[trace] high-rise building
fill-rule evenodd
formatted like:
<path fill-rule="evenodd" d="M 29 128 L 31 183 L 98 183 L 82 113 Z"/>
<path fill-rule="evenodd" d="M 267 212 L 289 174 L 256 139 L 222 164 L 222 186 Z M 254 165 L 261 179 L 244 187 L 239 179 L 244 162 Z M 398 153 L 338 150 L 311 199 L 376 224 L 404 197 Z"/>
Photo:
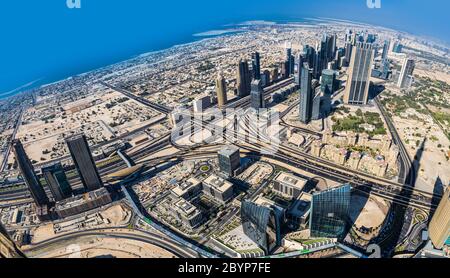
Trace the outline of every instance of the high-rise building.
<path fill-rule="evenodd" d="M 388 55 L 390 47 L 390 42 L 389 40 L 385 40 L 383 47 L 382 55 L 381 57 L 383 61 L 387 59 L 388 57 Z"/>
<path fill-rule="evenodd" d="M 393 51 L 395 53 L 402 53 L 403 47 L 403 46 L 400 42 L 396 41 L 393 46 L 392 52 Z"/>
<path fill-rule="evenodd" d="M 294 80 L 297 85 L 300 85 L 301 81 L 301 75 L 303 64 L 308 61 L 306 61 L 304 53 L 300 53 L 298 56 L 298 58 L 296 64 L 296 70 L 297 70 L 295 75 Z"/>
<path fill-rule="evenodd" d="M 442 198 L 431 220 L 429 227 L 429 235 L 433 244 L 436 249 L 442 249 L 444 244 L 450 235 L 450 186 L 447 186 L 444 191 Z"/>
<path fill-rule="evenodd" d="M 310 69 L 307 63 L 304 63 L 302 69 L 301 78 L 300 101 L 299 111 L 300 121 L 304 123 L 309 123 L 311 119 L 312 107 L 313 96 L 312 85 L 311 86 L 312 80 L 312 69 Z"/>
<path fill-rule="evenodd" d="M 240 153 L 239 148 L 231 145 L 227 146 L 226 146 L 219 151 L 218 154 L 219 167 L 221 172 L 231 177 L 235 175 L 236 170 L 238 170 L 240 166 Z"/>
<path fill-rule="evenodd" d="M 244 233 L 251 239 L 267 254 L 268 254 L 277 247 L 281 245 L 281 222 L 282 217 L 277 209 L 270 207 L 256 204 L 246 200 L 241 203 L 241 217 Z"/>
<path fill-rule="evenodd" d="M 255 79 L 259 80 L 261 77 L 261 73 L 260 58 L 260 54 L 257 52 L 256 52 L 252 54 L 252 63 L 253 75 L 253 79 Z"/>
<path fill-rule="evenodd" d="M 373 44 L 367 43 L 360 43 L 359 41 L 353 51 L 350 65 L 348 73 L 348 77 L 345 91 L 344 96 L 344 101 L 346 104 L 363 105 L 367 104 L 368 101 L 371 73 L 374 56 Z"/>
<path fill-rule="evenodd" d="M 288 77 L 291 73 L 291 67 L 292 69 L 294 65 L 291 65 L 292 57 L 292 43 L 290 42 L 286 42 L 285 45 L 285 54 L 286 70 L 286 74 Z"/>
<path fill-rule="evenodd" d="M 245 60 L 241 60 L 239 63 L 237 75 L 237 86 L 238 96 L 241 97 L 249 96 L 250 92 L 251 76 L 249 71 L 248 62 Z"/>
<path fill-rule="evenodd" d="M 16 139 L 12 142 L 15 157 L 21 174 L 27 186 L 36 205 L 40 207 L 49 205 L 49 200 L 46 194 L 44 189 L 40 183 L 34 171 L 34 168 L 26 153 L 22 144 L 20 140 Z"/>
<path fill-rule="evenodd" d="M 353 50 L 353 44 L 351 42 L 347 42 L 345 45 L 345 65 L 347 68 L 350 64 Z"/>
<path fill-rule="evenodd" d="M 403 62 L 402 68 L 401 71 L 397 85 L 400 88 L 408 88 L 410 85 L 413 77 L 413 73 L 415 68 L 415 62 L 414 60 L 409 58 L 405 58 Z"/>
<path fill-rule="evenodd" d="M 332 95 L 336 90 L 335 86 L 336 84 L 336 72 L 333 70 L 326 69 L 322 71 L 321 91 L 325 94 Z"/>
<path fill-rule="evenodd" d="M 226 82 L 222 74 L 223 73 L 219 73 L 217 78 L 216 81 L 216 89 L 218 104 L 219 108 L 224 108 L 227 103 L 227 93 Z"/>
<path fill-rule="evenodd" d="M 0 258 L 25 258 L 25 256 L 22 252 L 17 246 L 11 239 L 7 232 L 1 224 L 0 225 Z"/>
<path fill-rule="evenodd" d="M 101 179 L 96 166 L 85 135 L 80 134 L 67 138 L 66 141 L 68 148 L 76 168 L 79 174 L 82 183 L 84 187 L 88 191 L 92 191 L 100 188 L 104 185 Z"/>
<path fill-rule="evenodd" d="M 348 184 L 342 186 L 330 189 L 314 194 L 313 195 L 311 204 L 310 225 L 310 229 L 311 237 L 343 238 L 348 223 L 351 192 L 351 186 Z"/>
<path fill-rule="evenodd" d="M 264 91 L 262 87 L 261 80 L 253 80 L 251 84 L 251 107 L 257 110 L 265 107 Z"/>
<path fill-rule="evenodd" d="M 50 189 L 55 201 L 59 201 L 63 200 L 72 196 L 72 189 L 68 181 L 63 167 L 61 163 L 57 163 L 50 166 L 46 167 L 42 169 L 43 175 L 46 181 L 47 185 Z"/>

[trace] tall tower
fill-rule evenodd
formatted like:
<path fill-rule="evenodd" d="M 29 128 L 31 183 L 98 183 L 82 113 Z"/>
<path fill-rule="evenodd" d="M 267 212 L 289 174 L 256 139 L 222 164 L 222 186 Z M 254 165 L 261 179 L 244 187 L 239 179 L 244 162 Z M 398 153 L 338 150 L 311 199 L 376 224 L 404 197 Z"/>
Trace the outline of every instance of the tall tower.
<path fill-rule="evenodd" d="M 311 82 L 312 82 L 312 71 L 309 67 L 307 63 L 304 63 L 302 68 L 301 77 L 300 101 L 299 111 L 300 121 L 304 123 L 309 123 L 311 119 L 312 112 L 312 108 L 313 94 Z"/>
<path fill-rule="evenodd" d="M 409 82 L 412 78 L 415 67 L 415 62 L 414 60 L 409 58 L 405 58 L 403 62 L 403 63 L 401 71 L 397 85 L 400 88 L 405 88 L 409 87 L 410 82 Z"/>
<path fill-rule="evenodd" d="M 261 80 L 253 80 L 251 86 L 251 107 L 257 110 L 265 107 L 264 91 L 261 84 Z"/>
<path fill-rule="evenodd" d="M 389 50 L 390 46 L 390 42 L 389 40 L 385 40 L 383 48 L 382 57 L 382 59 L 383 61 L 387 59 L 388 57 Z"/>
<path fill-rule="evenodd" d="M 217 78 L 216 81 L 216 91 L 217 95 L 218 103 L 219 108 L 224 108 L 227 103 L 226 83 L 222 73 L 219 73 Z"/>
<path fill-rule="evenodd" d="M 373 45 L 369 43 L 358 42 L 353 52 L 349 69 L 348 74 L 348 78 L 346 87 L 344 95 L 344 101 L 346 104 L 363 105 L 367 104 L 368 100 L 370 83 L 370 79 L 374 55 Z"/>
<path fill-rule="evenodd" d="M 436 249 L 442 249 L 444 244 L 450 235 L 450 186 L 447 186 L 444 192 L 443 196 L 437 209 L 434 214 L 429 226 L 429 234 L 432 242 Z"/>
<path fill-rule="evenodd" d="M 254 52 L 252 55 L 252 61 L 253 75 L 253 79 L 255 79 L 259 80 L 261 77 L 261 72 L 260 59 L 260 55 L 258 52 Z"/>
<path fill-rule="evenodd" d="M 26 153 L 22 144 L 20 140 L 17 139 L 12 142 L 14 154 L 15 154 L 16 160 L 22 176 L 24 180 L 27 185 L 33 199 L 36 205 L 40 207 L 45 206 L 49 204 L 49 200 L 46 194 L 44 189 L 40 183 L 34 171 L 34 168 Z"/>
<path fill-rule="evenodd" d="M 43 175 L 45 179 L 47 184 L 50 189 L 55 200 L 59 201 L 63 200 L 72 196 L 72 189 L 68 181 L 63 167 L 61 163 L 57 163 L 53 165 L 42 169 Z"/>
<path fill-rule="evenodd" d="M 237 88 L 239 97 L 244 97 L 249 95 L 250 93 L 250 88 L 251 78 L 247 60 L 241 60 L 239 63 L 237 75 Z"/>
<path fill-rule="evenodd" d="M 67 145 L 76 168 L 80 176 L 81 181 L 86 191 L 92 191 L 101 188 L 103 184 L 99 174 L 93 158 L 85 135 L 79 134 L 66 139 Z"/>

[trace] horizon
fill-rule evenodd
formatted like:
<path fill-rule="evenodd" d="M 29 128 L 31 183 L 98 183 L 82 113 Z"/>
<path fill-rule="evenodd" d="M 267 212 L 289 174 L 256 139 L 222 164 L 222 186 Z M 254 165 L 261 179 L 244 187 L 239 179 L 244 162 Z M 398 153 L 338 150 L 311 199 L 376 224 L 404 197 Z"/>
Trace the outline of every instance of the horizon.
<path fill-rule="evenodd" d="M 75 76 L 128 60 L 146 53 L 168 49 L 174 46 L 196 41 L 206 37 L 198 37 L 194 35 L 217 29 L 224 29 L 228 25 L 237 24 L 241 22 L 259 20 L 274 21 L 278 23 L 282 20 L 293 21 L 309 18 L 344 21 L 382 27 L 424 38 L 429 39 L 449 47 L 450 38 L 446 32 L 438 32 L 441 38 L 432 33 L 423 33 L 423 28 L 413 28 L 409 30 L 389 21 L 374 23 L 372 19 L 362 20 L 352 16 L 351 12 L 344 14 L 335 13 L 342 16 L 329 17 L 327 13 L 313 12 L 318 6 L 317 2 L 329 4 L 329 10 L 347 7 L 351 1 L 354 9 L 363 9 L 369 13 L 389 13 L 393 3 L 388 0 L 382 0 L 382 9 L 368 9 L 364 0 L 348 0 L 340 1 L 322 0 L 307 4 L 309 8 L 306 12 L 302 10 L 299 14 L 283 14 L 283 9 L 276 11 L 275 15 L 268 16 L 263 9 L 253 11 L 254 16 L 248 14 L 228 16 L 224 15 L 220 18 L 211 22 L 191 24 L 187 31 L 181 31 L 175 28 L 178 24 L 188 19 L 181 19 L 167 27 L 168 33 L 158 34 L 159 28 L 150 29 L 150 34 L 141 40 L 135 39 L 131 42 L 122 42 L 118 46 L 105 50 L 102 45 L 110 42 L 100 39 L 101 45 L 88 47 L 77 42 L 89 35 L 94 41 L 93 32 L 101 26 L 96 17 L 92 18 L 91 12 L 98 12 L 99 7 L 108 8 L 103 13 L 107 16 L 116 12 L 120 5 L 113 7 L 106 5 L 104 0 L 95 3 L 88 0 L 83 0 L 81 9 L 69 9 L 63 6 L 51 5 L 49 6 L 62 14 L 50 14 L 66 23 L 71 35 L 65 36 L 67 52 L 75 55 L 65 54 L 52 45 L 52 41 L 59 39 L 52 36 L 55 31 L 61 36 L 61 26 L 52 28 L 48 31 L 40 29 L 37 35 L 43 35 L 47 37 L 49 42 L 44 44 L 39 51 L 28 47 L 22 52 L 18 49 L 10 49 L 11 55 L 7 55 L 9 46 L 0 53 L 5 54 L 0 72 L 0 99 L 5 99 L 18 94 L 50 84 L 62 81 Z M 149 30 L 142 30 L 131 22 L 126 26 L 121 26 L 121 33 L 117 36 L 129 36 L 127 28 L 138 28 L 132 36 Z M 293 1 L 284 0 L 277 6 L 284 7 L 289 6 L 285 2 L 292 4 Z M 136 8 L 149 5 L 137 0 Z M 406 5 L 404 0 L 400 0 L 394 5 Z M 152 33 L 162 38 L 152 40 Z M 254 1 L 246 1 L 245 7 Z M 156 4 L 155 8 L 162 8 L 160 4 Z M 114 32 L 114 28 L 103 31 Z M 208 11 L 210 7 L 200 6 Z M 414 0 L 409 2 L 417 3 L 419 0 Z M 432 0 L 438 3 L 443 0 Z M 306 2 L 301 0 L 296 4 Z M 11 34 L 12 40 L 16 34 Z M 27 40 L 22 35 L 21 40 Z M 33 4 L 27 6 L 32 9 Z M 98 24 L 93 27 L 92 22 Z M 79 28 L 72 29 L 75 25 Z M 195 4 L 203 1 L 199 0 Z M 8 33 L 4 37 L 8 38 Z M 134 8 L 130 9 L 135 12 Z"/>

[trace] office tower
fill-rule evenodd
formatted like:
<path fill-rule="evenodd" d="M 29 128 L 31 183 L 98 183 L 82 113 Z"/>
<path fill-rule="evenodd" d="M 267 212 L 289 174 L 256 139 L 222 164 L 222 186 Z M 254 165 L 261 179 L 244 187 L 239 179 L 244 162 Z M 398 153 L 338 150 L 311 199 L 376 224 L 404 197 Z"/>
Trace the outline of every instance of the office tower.
<path fill-rule="evenodd" d="M 431 220 L 429 227 L 429 235 L 434 247 L 438 249 L 442 249 L 445 242 L 449 239 L 450 233 L 450 186 L 447 186 L 444 191 L 442 198 Z"/>
<path fill-rule="evenodd" d="M 325 94 L 331 95 L 335 92 L 336 88 L 335 89 L 336 81 L 336 71 L 327 69 L 322 71 L 321 91 Z"/>
<path fill-rule="evenodd" d="M 267 254 L 268 254 L 277 247 L 281 245 L 281 222 L 282 217 L 277 209 L 270 207 L 256 204 L 246 200 L 241 203 L 241 219 L 244 233 L 262 249 Z"/>
<path fill-rule="evenodd" d="M 351 61 L 348 73 L 348 77 L 345 91 L 344 96 L 344 101 L 346 104 L 363 105 L 367 104 L 368 100 L 369 93 L 370 81 L 372 66 L 374 56 L 373 45 L 368 43 L 357 43 L 352 55 Z"/>
<path fill-rule="evenodd" d="M 49 204 L 49 200 L 47 196 L 34 171 L 34 168 L 26 153 L 22 144 L 20 140 L 16 139 L 12 143 L 15 156 L 16 160 L 22 176 L 27 186 L 36 205 L 40 207 L 42 206 L 46 206 Z"/>
<path fill-rule="evenodd" d="M 352 55 L 353 48 L 353 44 L 349 42 L 345 44 L 345 65 L 347 68 L 350 64 Z"/>
<path fill-rule="evenodd" d="M 270 85 L 271 83 L 271 79 L 270 81 L 271 74 L 269 70 L 264 70 L 264 71 L 261 75 L 262 86 L 265 87 Z"/>
<path fill-rule="evenodd" d="M 410 85 L 412 80 L 413 74 L 415 67 L 415 62 L 413 59 L 405 58 L 403 62 L 403 63 L 401 71 L 397 85 L 400 88 L 408 88 Z"/>
<path fill-rule="evenodd" d="M 376 35 L 374 34 L 367 34 L 366 41 L 368 43 L 374 43 L 376 40 Z"/>
<path fill-rule="evenodd" d="M 403 47 L 403 45 L 397 41 L 396 41 L 393 46 L 393 50 L 391 50 L 395 53 L 402 53 Z"/>
<path fill-rule="evenodd" d="M 253 80 L 251 86 L 251 107 L 257 110 L 265 107 L 264 91 L 262 87 L 261 80 Z"/>
<path fill-rule="evenodd" d="M 305 63 L 306 61 L 311 69 L 314 65 L 315 56 L 316 52 L 314 48 L 308 45 L 305 45 L 303 51 L 304 61 Z M 301 63 L 299 67 L 300 71 L 303 66 L 303 63 Z"/>
<path fill-rule="evenodd" d="M 297 85 L 300 85 L 301 81 L 301 74 L 303 65 L 306 61 L 306 59 L 304 53 L 300 53 L 298 56 L 298 58 L 296 64 L 296 73 L 294 77 L 294 80 Z"/>
<path fill-rule="evenodd" d="M 301 78 L 300 101 L 299 113 L 300 117 L 300 121 L 304 123 L 309 123 L 311 119 L 313 95 L 312 87 L 311 82 L 312 84 L 312 71 L 309 67 L 307 63 L 304 63 L 302 69 Z"/>
<path fill-rule="evenodd" d="M 248 65 L 248 62 L 245 60 L 241 60 L 239 63 L 237 75 L 237 86 L 238 96 L 240 97 L 244 97 L 249 95 L 250 93 L 250 89 L 251 77 Z"/>
<path fill-rule="evenodd" d="M 235 172 L 240 168 L 240 153 L 239 148 L 235 146 L 230 145 L 222 148 L 218 153 L 218 158 L 220 171 L 225 174 L 231 177 L 234 176 Z"/>
<path fill-rule="evenodd" d="M 317 120 L 321 119 L 321 106 L 322 94 L 318 87 L 314 93 L 313 99 L 312 101 L 311 116 L 311 120 Z"/>
<path fill-rule="evenodd" d="M 66 142 L 70 153 L 76 168 L 79 174 L 82 183 L 86 191 L 92 191 L 101 188 L 103 184 L 94 161 L 85 135 L 79 134 L 66 139 Z"/>
<path fill-rule="evenodd" d="M 285 72 L 286 78 L 290 76 L 292 74 L 294 74 L 295 64 L 295 58 L 292 54 L 292 43 L 290 42 L 286 42 L 285 45 L 285 54 L 286 70 L 286 74 Z"/>
<path fill-rule="evenodd" d="M 285 79 L 289 77 L 289 62 L 287 61 L 285 61 L 281 63 L 281 73 L 282 79 Z"/>
<path fill-rule="evenodd" d="M 216 81 L 216 91 L 217 95 L 218 103 L 219 108 L 224 108 L 227 103 L 226 82 L 222 74 L 223 73 L 219 73 L 217 78 Z"/>
<path fill-rule="evenodd" d="M 388 57 L 389 50 L 390 46 L 390 42 L 389 40 L 385 40 L 383 47 L 382 55 L 381 57 L 383 61 L 387 59 Z"/>
<path fill-rule="evenodd" d="M 17 246 L 11 239 L 7 232 L 1 224 L 0 225 L 0 258 L 25 258 L 25 256 L 22 252 Z"/>
<path fill-rule="evenodd" d="M 350 200 L 351 194 L 351 186 L 347 184 L 340 187 L 330 189 L 314 194 L 313 195 L 311 204 L 310 225 L 310 232 L 311 237 L 317 237 L 340 238 L 345 237 L 344 233 L 348 224 Z"/>
<path fill-rule="evenodd" d="M 47 185 L 50 189 L 55 201 L 61 201 L 72 196 L 72 189 L 68 181 L 63 167 L 61 163 L 57 163 L 50 166 L 46 167 L 42 169 L 43 175 L 46 181 Z"/>
<path fill-rule="evenodd" d="M 252 63 L 253 75 L 253 79 L 255 79 L 259 80 L 261 77 L 260 57 L 260 54 L 257 52 L 256 52 L 252 54 Z"/>

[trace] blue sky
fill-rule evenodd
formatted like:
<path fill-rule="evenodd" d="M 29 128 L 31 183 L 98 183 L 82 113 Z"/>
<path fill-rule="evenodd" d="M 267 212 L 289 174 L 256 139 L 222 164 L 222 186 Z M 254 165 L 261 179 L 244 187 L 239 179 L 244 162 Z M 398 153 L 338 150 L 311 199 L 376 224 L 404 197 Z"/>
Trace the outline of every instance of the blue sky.
<path fill-rule="evenodd" d="M 126 59 L 136 54 L 168 47 L 174 44 L 190 41 L 192 34 L 220 27 L 225 24 L 255 19 L 289 19 L 305 17 L 329 17 L 367 22 L 386 26 L 416 34 L 432 36 L 450 42 L 448 13 L 450 6 L 449 0 L 382 0 L 382 9 L 367 9 L 366 0 L 225 0 L 221 1 L 191 0 L 167 0 L 163 1 L 145 0 L 81 0 L 82 8 L 78 10 L 71 10 L 66 7 L 66 0 L 2 0 L 0 4 L 0 95 L 42 78 L 41 83 L 53 81 Z"/>

